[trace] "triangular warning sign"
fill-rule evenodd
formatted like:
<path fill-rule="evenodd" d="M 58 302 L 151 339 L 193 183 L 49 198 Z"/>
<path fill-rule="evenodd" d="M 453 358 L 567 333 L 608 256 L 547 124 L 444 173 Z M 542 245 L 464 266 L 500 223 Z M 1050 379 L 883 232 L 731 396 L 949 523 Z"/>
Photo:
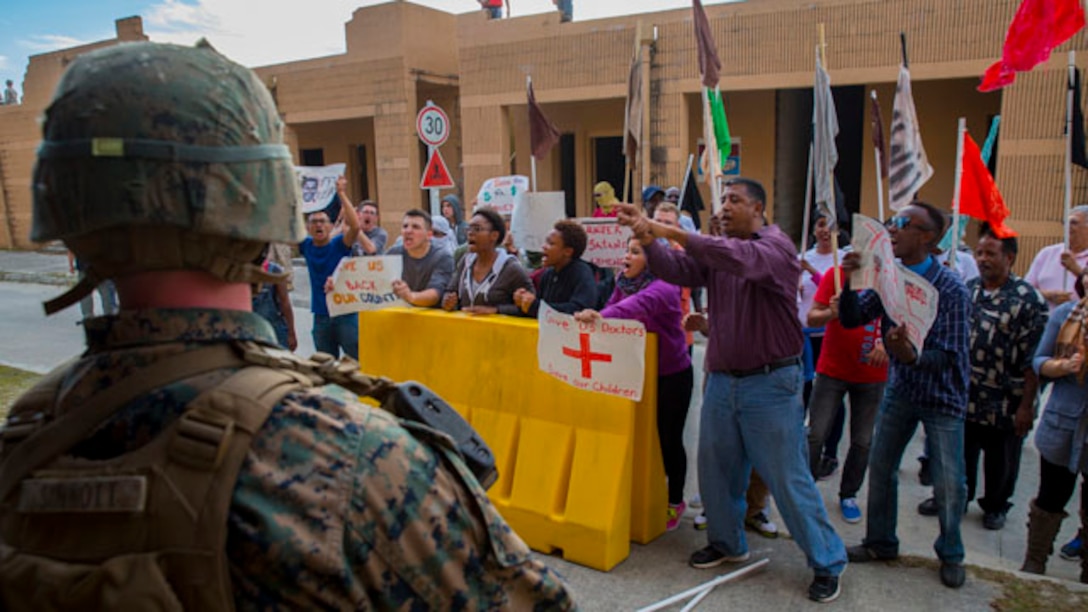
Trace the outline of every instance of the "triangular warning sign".
<path fill-rule="evenodd" d="M 432 189 L 451 188 L 455 186 L 444 160 L 436 147 L 432 151 L 420 184 L 421 189 Z"/>

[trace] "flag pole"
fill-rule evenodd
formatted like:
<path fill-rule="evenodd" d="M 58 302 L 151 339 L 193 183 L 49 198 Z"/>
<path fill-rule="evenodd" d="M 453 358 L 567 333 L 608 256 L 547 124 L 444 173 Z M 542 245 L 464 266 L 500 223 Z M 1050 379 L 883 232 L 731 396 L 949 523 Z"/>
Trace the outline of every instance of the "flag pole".
<path fill-rule="evenodd" d="M 537 185 L 536 162 L 535 154 L 532 150 L 530 153 L 531 171 L 531 191 L 536 192 Z M 527 93 L 532 84 L 531 79 L 531 75 L 527 75 Z M 529 129 L 532 129 L 531 125 Z"/>
<path fill-rule="evenodd" d="M 874 145 L 874 153 L 877 189 L 879 221 L 883 224 L 885 220 L 884 185 L 883 180 L 883 171 L 882 156 L 883 152 Z M 874 88 L 870 93 L 875 105 L 877 102 L 877 94 Z"/>
<path fill-rule="evenodd" d="M 689 154 L 689 156 L 681 187 L 679 200 L 677 201 L 678 215 L 682 209 L 686 193 L 686 189 L 689 183 L 689 179 L 691 175 L 694 158 L 694 154 Z"/>
<path fill-rule="evenodd" d="M 720 173 L 720 163 L 717 142 L 714 135 L 713 125 L 709 103 L 708 89 L 704 84 L 701 88 L 704 114 L 704 138 L 706 142 L 709 166 L 708 175 L 710 182 L 713 202 L 712 207 L 712 213 L 717 214 L 721 207 L 721 186 L 718 180 Z"/>
<path fill-rule="evenodd" d="M 1071 85 L 1075 83 L 1075 51 L 1070 50 L 1068 54 L 1067 93 L 1067 107 L 1065 131 L 1066 138 L 1065 149 L 1064 186 L 1063 240 L 1066 252 L 1070 249 L 1070 220 L 1072 205 L 1072 130 L 1074 91 Z M 1063 272 L 1063 291 L 1067 291 L 1069 274 Z"/>
<path fill-rule="evenodd" d="M 630 197 L 630 179 L 632 172 L 633 165 L 626 154 L 626 143 L 629 137 L 630 103 L 631 105 L 630 92 L 629 90 L 625 105 L 624 122 L 624 133 L 623 140 L 625 144 L 624 150 L 625 158 L 625 168 L 622 201 L 626 203 L 631 203 Z M 639 55 L 640 49 L 641 27 L 641 20 L 636 25 L 636 32 L 634 48 L 634 53 Z"/>
<path fill-rule="evenodd" d="M 833 259 L 833 272 L 835 291 L 835 295 L 840 295 L 842 288 L 842 281 L 838 255 L 839 247 L 838 235 L 839 231 L 839 222 L 837 218 L 838 209 L 837 204 L 834 200 L 834 187 L 835 183 L 834 176 L 834 167 L 828 169 L 829 174 L 828 179 L 829 183 L 832 187 L 833 201 L 827 204 L 831 207 L 835 207 L 835 222 L 831 230 L 831 243 Z M 820 41 L 818 50 L 820 58 L 820 62 L 824 70 L 827 71 L 826 52 L 825 26 L 822 22 L 818 24 L 819 36 Z"/>
<path fill-rule="evenodd" d="M 952 226 L 953 230 L 952 239 L 948 261 L 951 268 L 955 268 L 959 244 L 959 230 L 962 179 L 964 137 L 966 130 L 966 119 L 962 116 L 958 122 L 956 167 L 955 171 Z"/>

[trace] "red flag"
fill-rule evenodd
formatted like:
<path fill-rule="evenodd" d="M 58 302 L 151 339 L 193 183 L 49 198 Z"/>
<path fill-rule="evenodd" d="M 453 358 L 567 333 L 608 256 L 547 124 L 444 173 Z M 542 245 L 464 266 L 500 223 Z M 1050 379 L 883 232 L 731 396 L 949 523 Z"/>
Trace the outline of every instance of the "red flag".
<path fill-rule="evenodd" d="M 528 108 L 530 128 L 531 150 L 533 156 L 538 160 L 542 160 L 560 140 L 560 132 L 556 127 L 545 115 L 536 101 L 531 81 L 528 84 Z"/>
<path fill-rule="evenodd" d="M 989 223 L 998 238 L 1016 237 L 1017 233 L 1003 223 L 1010 213 L 988 169 L 983 161 L 978 147 L 969 134 L 964 133 L 961 185 L 960 194 L 960 213 Z"/>
<path fill-rule="evenodd" d="M 984 74 L 978 90 L 983 92 L 995 90 L 1010 84 L 1014 81 L 1016 72 L 1026 72 L 1048 59 L 1052 50 L 1066 41 L 1085 25 L 1084 11 L 1080 0 L 1023 0 L 1007 33 L 1003 49 L 1002 59 L 990 66 Z"/>
<path fill-rule="evenodd" d="M 697 43 L 699 67 L 703 85 L 708 88 L 714 89 L 718 84 L 722 64 L 717 54 L 716 48 L 709 22 L 700 0 L 693 0 L 693 19 L 695 35 Z"/>

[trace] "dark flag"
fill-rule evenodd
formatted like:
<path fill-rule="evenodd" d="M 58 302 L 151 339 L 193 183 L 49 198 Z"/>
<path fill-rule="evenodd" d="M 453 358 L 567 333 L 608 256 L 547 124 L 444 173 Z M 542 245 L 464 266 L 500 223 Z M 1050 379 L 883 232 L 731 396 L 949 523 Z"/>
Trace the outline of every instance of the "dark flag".
<path fill-rule="evenodd" d="M 626 131 L 624 137 L 624 149 L 629 165 L 633 167 L 637 165 L 639 148 L 642 138 L 643 109 L 642 96 L 642 70 L 641 57 L 636 49 L 636 55 L 632 62 L 629 73 L 625 120 L 626 124 Z"/>
<path fill-rule="evenodd" d="M 687 176 L 684 181 L 684 190 L 681 196 L 681 210 L 686 211 L 690 214 L 696 229 L 700 231 L 701 225 L 700 212 L 706 209 L 696 184 L 696 179 L 693 168 L 689 168 Z"/>
<path fill-rule="evenodd" d="M 1069 84 L 1073 89 L 1072 130 L 1072 163 L 1082 167 L 1088 169 L 1088 151 L 1086 151 L 1085 124 L 1081 103 L 1081 70 L 1076 70 L 1073 74 L 1073 82 Z"/>
<path fill-rule="evenodd" d="M 700 0 L 693 0 L 693 20 L 698 52 L 699 69 L 703 85 L 708 88 L 713 89 L 718 85 L 719 78 L 722 65 L 717 53 L 715 44 L 709 22 Z"/>
<path fill-rule="evenodd" d="M 560 132 L 556 127 L 545 115 L 536 101 L 531 80 L 527 86 L 528 94 L 528 111 L 530 127 L 531 147 L 532 156 L 541 161 L 560 140 Z"/>
<path fill-rule="evenodd" d="M 1007 32 L 1001 59 L 987 69 L 978 88 L 981 92 L 992 91 L 1013 83 L 1016 73 L 1029 71 L 1049 58 L 1052 50 L 1070 38 L 1085 25 L 1085 16 L 1081 0 L 1023 0 Z"/>
<path fill-rule="evenodd" d="M 889 173 L 889 167 L 884 137 L 882 115 L 880 107 L 877 100 L 876 91 L 872 89 L 871 94 L 870 114 L 872 143 L 874 148 L 877 152 L 879 160 L 879 170 L 881 178 L 886 179 Z"/>

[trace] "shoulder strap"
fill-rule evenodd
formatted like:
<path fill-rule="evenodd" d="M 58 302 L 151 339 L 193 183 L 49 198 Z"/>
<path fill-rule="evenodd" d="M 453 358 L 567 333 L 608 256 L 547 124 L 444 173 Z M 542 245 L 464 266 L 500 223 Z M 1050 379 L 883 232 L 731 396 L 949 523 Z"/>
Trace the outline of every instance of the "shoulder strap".
<path fill-rule="evenodd" d="M 160 509 L 160 521 L 154 529 L 160 550 L 191 551 L 174 557 L 166 564 L 168 578 L 186 609 L 203 610 L 231 609 L 233 602 L 228 562 L 225 554 L 228 531 L 228 517 L 238 476 L 254 436 L 268 418 L 275 406 L 291 391 L 312 386 L 310 379 L 291 371 L 258 366 L 249 366 L 241 369 L 219 385 L 204 392 L 190 403 L 189 409 L 175 425 L 162 474 L 162 483 L 186 502 Z"/>
<path fill-rule="evenodd" d="M 138 396 L 163 385 L 209 371 L 244 364 L 232 344 L 217 344 L 158 361 L 153 365 L 123 380 L 94 397 L 90 401 L 39 430 L 16 447 L 0 466 L 0 501 L 6 499 L 16 485 L 28 474 L 64 452 L 84 438 L 119 408 Z"/>

